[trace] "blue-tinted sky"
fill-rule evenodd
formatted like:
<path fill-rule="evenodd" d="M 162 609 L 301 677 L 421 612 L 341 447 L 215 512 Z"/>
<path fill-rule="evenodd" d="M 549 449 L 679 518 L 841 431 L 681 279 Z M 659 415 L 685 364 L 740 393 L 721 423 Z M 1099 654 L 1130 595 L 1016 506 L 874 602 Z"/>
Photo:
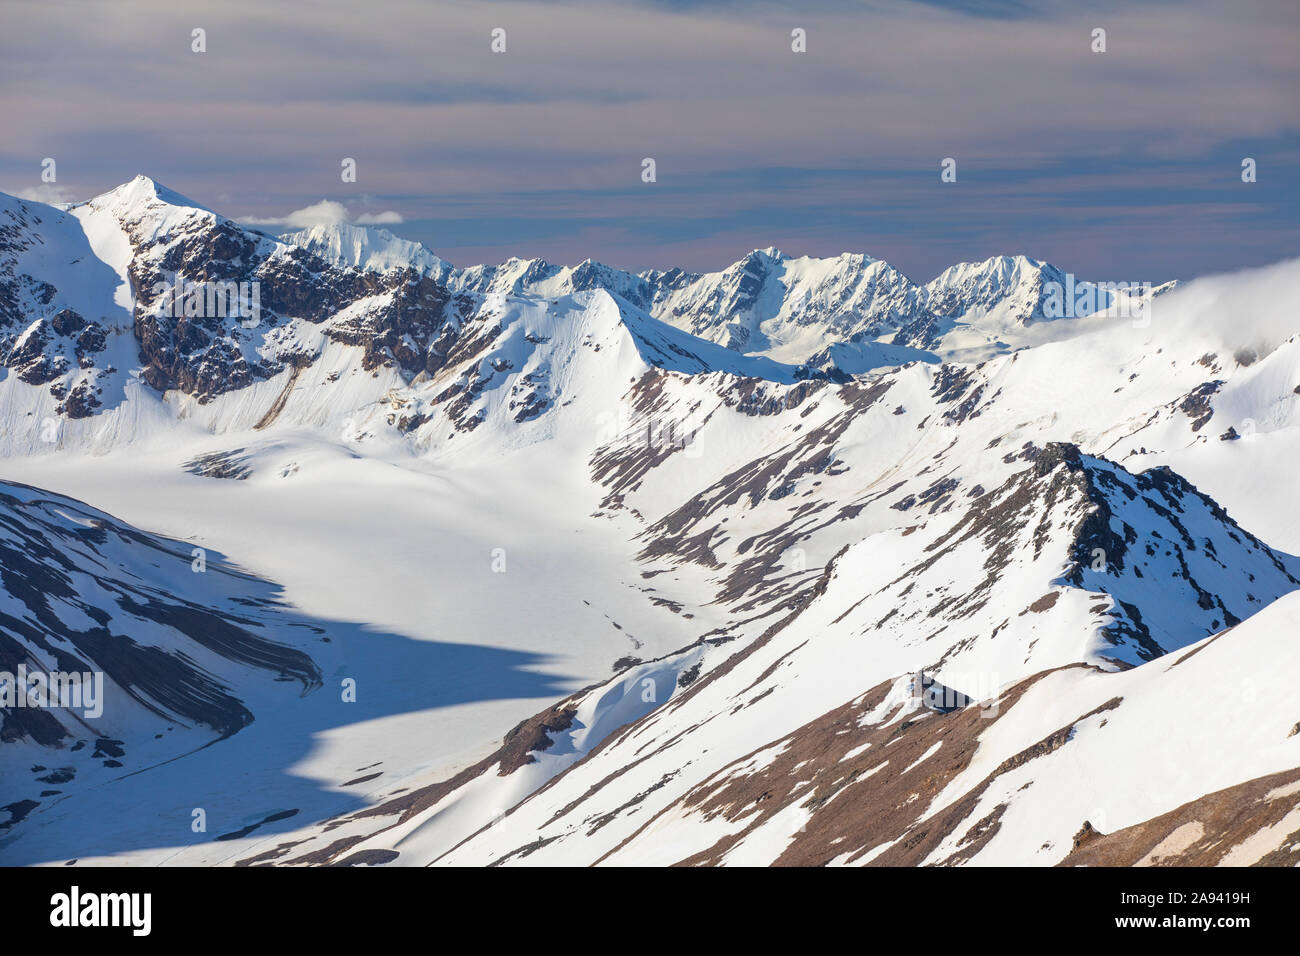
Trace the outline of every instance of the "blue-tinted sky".
<path fill-rule="evenodd" d="M 402 220 L 387 228 L 426 244 L 458 265 L 540 255 L 561 263 L 592 257 L 622 267 L 720 268 L 755 247 L 778 246 L 790 255 L 870 252 L 924 281 L 955 261 L 1026 252 L 1091 278 L 1158 282 L 1300 255 L 1300 4 L 1294 0 L 1145 0 L 1091 4 L 1033 0 L 778 3 L 562 0 L 543 2 L 151 3 L 5 0 L 0 18 L 0 191 L 59 199 L 87 198 L 143 172 L 230 217 L 270 223 L 304 221 L 303 209 L 327 199 L 344 205 L 352 219 Z M 57 184 L 39 182 L 44 157 L 57 160 Z M 1258 182 L 1241 183 L 1242 157 L 1257 160 Z M 342 158 L 357 160 L 357 183 L 340 181 Z M 940 182 L 943 158 L 957 161 L 957 183 Z M 641 182 L 643 158 L 656 159 L 657 183 Z M 807 53 L 791 52 L 793 28 L 806 30 Z M 207 52 L 192 53 L 191 30 L 205 29 Z M 506 53 L 491 52 L 491 32 L 506 30 Z M 1092 53 L 1092 30 L 1106 30 L 1106 53 Z"/>

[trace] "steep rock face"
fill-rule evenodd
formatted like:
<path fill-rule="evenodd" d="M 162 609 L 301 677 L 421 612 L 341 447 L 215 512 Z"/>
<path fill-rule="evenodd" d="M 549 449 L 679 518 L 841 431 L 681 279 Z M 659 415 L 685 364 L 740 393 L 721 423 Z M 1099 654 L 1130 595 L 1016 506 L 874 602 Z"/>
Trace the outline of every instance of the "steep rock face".
<path fill-rule="evenodd" d="M 1053 639 L 1049 627 L 1024 629 L 1001 612 L 1012 611 L 1010 591 L 1037 576 L 1045 590 L 1029 608 L 1031 618 L 1055 610 L 1061 584 L 1110 599 L 1090 610 L 1100 627 L 1082 659 L 1110 666 L 1132 667 L 1234 625 L 1300 585 L 1300 562 L 1276 552 L 1236 524 L 1224 510 L 1166 467 L 1133 475 L 1110 462 L 1082 454 L 1076 446 L 1052 442 L 1033 456 L 1031 467 L 1013 476 L 1001 487 L 973 499 L 961 519 L 925 546 L 925 559 L 905 569 L 886 590 L 897 597 L 888 624 L 900 634 L 923 629 L 938 637 L 964 620 L 987 620 L 991 631 L 942 640 L 956 656 L 974 651 L 982 644 L 1025 642 L 1027 660 Z M 974 546 L 982 556 L 980 573 L 966 574 Z M 917 600 L 922 591 L 939 599 Z M 1079 653 L 1067 649 L 1064 660 Z"/>
<path fill-rule="evenodd" d="M 45 243 L 42 233 L 46 215 L 57 220 L 58 214 L 53 208 L 27 203 L 0 193 L 0 329 L 10 335 L 15 328 L 26 327 L 33 312 L 53 303 L 58 290 L 39 276 L 30 273 L 28 263 Z"/>
<path fill-rule="evenodd" d="M 407 377 L 437 371 L 446 361 L 445 353 L 455 339 L 457 325 L 447 322 L 453 302 L 451 294 L 433 278 L 409 269 L 390 273 L 386 278 L 387 291 L 369 307 L 362 309 L 344 307 L 346 316 L 330 324 L 326 333 L 329 339 L 364 349 L 363 367 L 369 369 L 381 366 L 400 368 Z"/>
<path fill-rule="evenodd" d="M 760 333 L 761 323 L 779 309 L 783 290 L 772 283 L 778 260 L 775 249 L 753 252 L 721 273 L 699 278 L 684 289 L 670 290 L 657 296 L 656 308 L 676 325 L 737 351 L 757 350 L 765 347 L 755 340 Z"/>
<path fill-rule="evenodd" d="M 332 266 L 304 249 L 275 242 L 168 194 L 155 184 L 136 182 L 119 194 L 92 200 L 80 214 L 91 220 L 111 217 L 130 245 L 129 278 L 143 369 L 141 378 L 159 390 L 178 389 L 203 401 L 273 375 L 305 358 L 294 323 L 327 324 L 326 336 L 365 349 L 367 367 L 396 364 L 413 375 L 425 367 L 430 340 L 442 329 L 448 296 L 436 280 L 409 267 L 386 274 Z M 191 284 L 200 287 L 193 300 L 186 290 Z M 228 293 L 224 299 L 213 294 L 216 288 Z"/>
<path fill-rule="evenodd" d="M 328 339 L 362 348 L 366 368 L 394 367 L 410 378 L 437 365 L 446 341 L 452 296 L 442 283 L 446 275 L 409 243 L 410 262 L 398 259 L 388 272 L 330 262 L 311 251 L 321 237 L 309 234 L 298 247 L 246 229 L 142 176 L 124 186 L 62 212 L 47 210 L 57 229 L 84 232 L 73 241 L 56 232 L 61 245 L 81 245 L 72 265 L 100 258 L 97 294 L 91 299 L 78 272 L 31 259 L 53 226 L 41 223 L 29 205 L 15 203 L 6 208 L 4 276 L 0 284 L 7 328 L 26 317 L 22 332 L 10 332 L 6 364 L 33 384 L 56 383 L 56 398 L 72 393 L 63 410 L 73 418 L 93 410 L 103 389 L 96 379 L 138 362 L 140 379 L 159 391 L 177 390 L 205 402 L 309 361 L 319 348 L 317 326 Z M 128 323 L 134 344 L 111 367 L 99 357 L 109 336 Z M 83 293 L 81 309 L 59 309 L 61 286 Z M 118 271 L 118 289 L 102 280 L 105 263 Z M 324 244 L 321 249 L 337 257 L 340 249 Z M 117 318 L 107 323 L 95 315 L 111 313 Z"/>
<path fill-rule="evenodd" d="M 1133 476 L 1113 464 L 1081 455 L 1063 458 L 1063 468 L 1081 476 L 1094 507 L 1077 527 L 1072 567 L 1063 577 L 1069 584 L 1109 594 L 1116 600 L 1116 621 L 1105 634 L 1117 645 L 1131 640 L 1143 649 L 1138 656 L 1145 660 L 1184 646 L 1189 642 L 1236 625 L 1300 585 L 1300 566 L 1294 557 L 1278 553 L 1236 523 L 1223 508 L 1169 468 L 1161 465 Z"/>
<path fill-rule="evenodd" d="M 122 319 L 112 315 L 112 274 L 94 255 L 76 220 L 56 208 L 0 196 L 0 364 L 28 385 L 43 387 L 57 403 L 56 413 L 71 418 L 86 418 L 103 404 L 101 397 L 107 386 L 111 391 L 124 351 L 109 347 Z"/>

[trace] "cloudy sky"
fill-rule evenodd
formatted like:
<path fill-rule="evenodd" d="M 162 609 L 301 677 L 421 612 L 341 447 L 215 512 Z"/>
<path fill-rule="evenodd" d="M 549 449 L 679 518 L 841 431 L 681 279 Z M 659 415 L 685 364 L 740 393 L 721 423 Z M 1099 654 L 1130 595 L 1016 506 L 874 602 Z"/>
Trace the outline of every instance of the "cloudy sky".
<path fill-rule="evenodd" d="M 1293 0 L 1139 0 L 1093 4 L 1054 0 L 814 0 L 798 3 L 593 0 L 317 3 L 5 0 L 0 19 L 0 190 L 35 198 L 82 199 L 144 173 L 210 207 L 263 228 L 347 218 L 418 239 L 457 265 L 539 255 L 561 263 L 591 257 L 622 267 L 719 268 L 756 247 L 776 246 L 793 255 L 868 251 L 924 281 L 952 262 L 1020 251 L 1098 280 L 1158 282 L 1300 255 L 1300 4 Z M 1242 158 L 1256 159 L 1257 183 L 1241 182 Z M 41 183 L 41 161 L 56 159 L 57 183 Z M 342 159 L 356 159 L 356 183 L 341 181 Z M 941 182 L 940 164 L 955 158 L 957 182 Z M 657 182 L 642 183 L 642 161 L 655 159 Z M 806 31 L 806 53 L 790 50 L 795 28 Z M 1094 28 L 1105 29 L 1106 52 L 1092 52 Z M 206 52 L 192 51 L 195 28 L 205 30 Z M 505 30 L 505 53 L 490 49 L 497 28 Z"/>

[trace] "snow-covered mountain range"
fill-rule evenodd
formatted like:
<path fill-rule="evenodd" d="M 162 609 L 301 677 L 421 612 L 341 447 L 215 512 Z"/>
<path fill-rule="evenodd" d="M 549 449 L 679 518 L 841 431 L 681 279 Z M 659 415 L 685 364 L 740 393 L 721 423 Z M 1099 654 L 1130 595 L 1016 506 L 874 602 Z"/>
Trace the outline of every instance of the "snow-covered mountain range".
<path fill-rule="evenodd" d="M 387 232 L 337 224 L 289 234 L 283 240 L 304 247 L 335 264 L 384 272 L 414 266 L 461 292 L 551 298 L 599 289 L 607 290 L 662 321 L 741 353 L 766 355 L 787 362 L 859 372 L 916 360 L 937 360 L 927 351 L 996 354 L 1014 349 L 1027 326 L 1067 315 L 1076 319 L 1107 312 L 1122 304 L 1136 310 L 1138 301 L 1173 289 L 1173 282 L 1147 288 L 1108 290 L 1094 283 L 1075 280 L 1050 264 L 1017 255 L 955 265 L 925 285 L 917 285 L 888 263 L 863 254 L 844 254 L 831 259 L 791 258 L 774 248 L 755 250 L 720 273 L 698 274 L 676 269 L 628 273 L 588 259 L 577 266 L 558 266 L 540 259 L 512 259 L 500 265 L 457 269 Z M 1053 285 L 1068 299 L 1054 316 L 1050 298 Z"/>
<path fill-rule="evenodd" d="M 339 223 L 271 238 L 141 177 L 90 201 L 57 207 L 0 195 L 0 671 L 102 673 L 104 713 L 4 705 L 0 739 L 0 861 L 243 864 L 1295 863 L 1300 852 L 1299 527 L 1290 464 L 1300 447 L 1300 262 L 1180 283 L 1103 286 L 1022 255 L 954 266 L 925 285 L 864 254 L 813 260 L 760 249 L 719 273 L 625 272 L 591 261 L 567 268 L 532 259 L 463 269 L 385 230 Z"/>

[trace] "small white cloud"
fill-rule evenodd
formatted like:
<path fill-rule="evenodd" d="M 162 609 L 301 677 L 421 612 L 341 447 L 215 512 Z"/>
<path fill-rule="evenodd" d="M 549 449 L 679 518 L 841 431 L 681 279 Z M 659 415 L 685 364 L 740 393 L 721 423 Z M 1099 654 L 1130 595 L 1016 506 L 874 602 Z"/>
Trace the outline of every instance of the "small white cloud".
<path fill-rule="evenodd" d="M 297 229 L 303 229 L 319 225 L 331 225 L 350 222 L 361 225 L 392 224 L 402 223 L 404 219 L 399 213 L 390 210 L 379 213 L 364 213 L 353 219 L 344 203 L 330 200 L 322 200 L 317 203 L 292 212 L 283 217 L 243 217 L 242 221 L 251 225 L 279 226 Z"/>
<path fill-rule="evenodd" d="M 75 198 L 67 188 L 54 184 L 44 183 L 35 187 L 18 190 L 10 194 L 21 200 L 34 201 L 51 204 L 72 202 Z"/>
<path fill-rule="evenodd" d="M 404 221 L 403 217 L 398 213 L 392 210 L 376 214 L 364 214 L 356 218 L 353 222 L 362 225 L 399 224 Z"/>

